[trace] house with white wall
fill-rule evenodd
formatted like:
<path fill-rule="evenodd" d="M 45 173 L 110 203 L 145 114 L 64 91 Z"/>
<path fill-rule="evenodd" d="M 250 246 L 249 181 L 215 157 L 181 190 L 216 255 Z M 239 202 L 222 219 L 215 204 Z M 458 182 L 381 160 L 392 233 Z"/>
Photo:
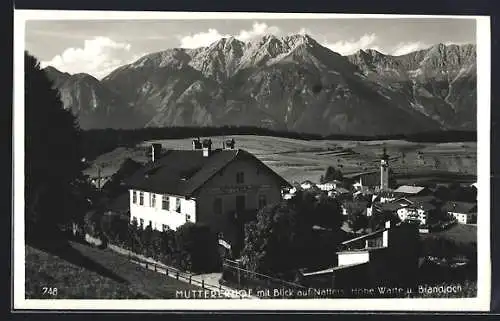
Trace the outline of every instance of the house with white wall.
<path fill-rule="evenodd" d="M 302 189 L 307 190 L 316 186 L 316 184 L 309 180 L 304 180 L 306 181 L 303 181 L 300 185 Z"/>
<path fill-rule="evenodd" d="M 338 180 L 333 180 L 325 182 L 318 184 L 317 185 L 317 186 L 320 190 L 328 192 L 333 190 L 336 189 L 342 185 L 342 182 Z"/>
<path fill-rule="evenodd" d="M 149 225 L 154 230 L 176 229 L 188 222 L 203 223 L 211 227 L 213 231 L 223 236 L 228 241 L 234 240 L 242 228 L 242 223 L 246 215 L 255 214 L 258 209 L 281 200 L 281 192 L 284 187 L 290 187 L 289 183 L 250 153 L 242 149 L 235 149 L 234 144 L 223 144 L 224 148 L 212 149 L 212 140 L 194 140 L 192 150 L 168 150 L 158 159 L 136 172 L 127 182 L 130 195 L 130 221 L 144 228 Z"/>
<path fill-rule="evenodd" d="M 417 197 L 403 197 L 395 200 L 391 202 L 380 204 L 379 203 L 378 208 L 382 211 L 395 213 L 401 221 L 406 221 L 415 222 L 421 225 L 426 225 L 428 222 L 430 217 L 433 215 L 437 208 L 436 206 L 430 198 L 422 197 L 421 198 Z"/>
<path fill-rule="evenodd" d="M 346 241 L 342 242 L 339 249 L 336 253 L 335 262 L 330 268 L 313 271 L 304 271 L 302 274 L 305 284 L 312 287 L 332 286 L 338 288 L 352 288 L 352 286 L 366 287 L 382 285 L 387 286 L 393 284 L 404 284 L 409 280 L 414 283 L 414 277 L 418 267 L 419 247 L 418 229 L 412 224 L 397 223 L 393 225 L 387 220 L 384 228 Z"/>
<path fill-rule="evenodd" d="M 477 219 L 477 203 L 467 202 L 450 201 L 445 203 L 442 208 L 444 212 L 448 213 L 448 214 L 453 216 L 459 223 L 464 224 L 472 224 L 476 223 Z"/>

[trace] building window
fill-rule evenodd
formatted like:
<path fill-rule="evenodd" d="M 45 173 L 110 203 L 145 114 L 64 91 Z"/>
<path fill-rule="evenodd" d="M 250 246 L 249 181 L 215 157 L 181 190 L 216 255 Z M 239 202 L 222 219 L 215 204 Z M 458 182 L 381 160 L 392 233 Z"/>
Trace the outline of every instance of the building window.
<path fill-rule="evenodd" d="M 246 204 L 245 196 L 243 195 L 237 195 L 235 201 L 236 199 L 236 212 L 241 212 L 245 210 Z"/>
<path fill-rule="evenodd" d="M 162 224 L 162 231 L 166 231 L 170 229 L 169 228 L 168 225 L 164 224 Z"/>
<path fill-rule="evenodd" d="M 239 184 L 243 184 L 244 182 L 244 172 L 237 172 L 236 177 L 236 183 Z"/>
<path fill-rule="evenodd" d="M 191 216 L 188 214 L 186 214 L 186 222 L 191 220 Z"/>
<path fill-rule="evenodd" d="M 152 208 L 156 207 L 156 194 L 151 193 L 150 196 L 150 203 L 151 207 L 154 207 Z"/>
<path fill-rule="evenodd" d="M 176 200 L 176 212 L 181 213 L 181 200 L 182 199 L 178 198 Z"/>
<path fill-rule="evenodd" d="M 222 212 L 222 200 L 221 198 L 217 198 L 214 200 L 213 209 L 214 213 L 217 214 L 221 214 Z"/>
<path fill-rule="evenodd" d="M 266 206 L 267 204 L 266 196 L 264 195 L 259 195 L 258 201 L 258 205 L 259 209 L 260 209 Z"/>
<path fill-rule="evenodd" d="M 139 192 L 139 205 L 144 205 L 144 192 Z"/>
<path fill-rule="evenodd" d="M 165 210 L 169 210 L 169 196 L 167 195 L 162 195 L 162 209 Z"/>
<path fill-rule="evenodd" d="M 140 227 L 143 228 L 144 226 L 144 219 L 141 218 L 140 221 Z"/>
<path fill-rule="evenodd" d="M 137 193 L 138 192 L 134 191 L 132 193 L 133 197 L 132 195 L 132 200 L 133 204 L 136 204 L 137 202 Z"/>

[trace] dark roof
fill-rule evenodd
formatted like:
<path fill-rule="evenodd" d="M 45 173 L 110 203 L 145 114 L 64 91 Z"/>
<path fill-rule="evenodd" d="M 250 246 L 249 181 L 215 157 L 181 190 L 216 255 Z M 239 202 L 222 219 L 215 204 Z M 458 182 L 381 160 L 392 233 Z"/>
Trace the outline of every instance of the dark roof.
<path fill-rule="evenodd" d="M 433 195 L 430 195 L 426 196 L 406 196 L 405 198 L 415 203 L 430 203 L 434 204 L 439 202 L 439 199 L 437 198 Z"/>
<path fill-rule="evenodd" d="M 370 205 L 369 201 L 363 200 L 345 200 L 342 204 L 345 208 L 350 207 L 354 209 L 355 210 L 362 210 L 366 209 Z"/>
<path fill-rule="evenodd" d="M 397 202 L 390 202 L 388 203 L 376 204 L 376 206 L 375 207 L 381 211 L 385 211 L 392 212 L 396 211 L 400 208 L 405 206 Z"/>
<path fill-rule="evenodd" d="M 477 212 L 477 204 L 475 203 L 464 202 L 454 201 L 448 201 L 450 202 L 446 202 L 443 206 L 442 209 L 447 212 L 464 213 L 466 214 L 473 213 Z"/>
<path fill-rule="evenodd" d="M 168 150 L 164 156 L 154 163 L 151 163 L 136 172 L 126 183 L 130 188 L 152 192 L 163 193 L 186 196 L 192 195 L 195 191 L 203 185 L 216 174 L 232 162 L 238 159 L 248 159 L 253 160 L 258 163 L 258 166 L 271 173 L 285 186 L 290 186 L 290 184 L 250 153 L 240 149 L 236 150 L 213 150 L 209 157 L 204 157 L 201 150 Z"/>

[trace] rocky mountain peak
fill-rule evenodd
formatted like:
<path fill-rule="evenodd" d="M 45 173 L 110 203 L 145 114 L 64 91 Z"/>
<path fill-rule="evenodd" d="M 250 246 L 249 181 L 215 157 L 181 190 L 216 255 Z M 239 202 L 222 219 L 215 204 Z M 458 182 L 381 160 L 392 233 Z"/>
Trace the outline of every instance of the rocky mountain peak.
<path fill-rule="evenodd" d="M 306 33 L 285 36 L 267 35 L 245 43 L 233 37 L 223 38 L 207 46 L 194 49 L 174 48 L 146 55 L 133 63 L 118 68 L 100 82 L 87 75 L 66 75 L 48 67 L 47 72 L 65 81 L 57 83 L 65 105 L 79 112 L 80 119 L 84 118 L 85 127 L 200 126 L 243 125 L 325 134 L 337 133 L 378 134 L 398 133 L 446 128 L 475 128 L 475 45 L 437 45 L 400 56 L 387 55 L 372 49 L 360 50 L 352 55 L 342 56 L 322 46 Z"/>

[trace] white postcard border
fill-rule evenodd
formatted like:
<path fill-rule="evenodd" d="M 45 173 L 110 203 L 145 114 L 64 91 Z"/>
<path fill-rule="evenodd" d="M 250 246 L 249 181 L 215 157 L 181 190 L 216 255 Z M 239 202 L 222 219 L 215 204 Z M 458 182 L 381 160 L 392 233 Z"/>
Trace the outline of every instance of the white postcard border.
<path fill-rule="evenodd" d="M 490 18 L 486 16 L 458 16 L 327 14 L 297 13 L 235 13 L 149 12 L 85 11 L 25 10 L 14 10 L 14 53 L 13 164 L 14 182 L 13 205 L 13 267 L 13 310 L 20 310 L 163 310 L 176 310 L 197 311 L 202 310 L 221 311 L 248 310 L 273 311 L 279 310 L 322 311 L 450 311 L 458 312 L 477 311 L 488 311 L 490 307 L 491 276 L 490 239 L 490 216 L 485 214 L 490 212 L 490 76 L 491 65 L 490 48 Z M 201 19 L 333 19 L 368 18 L 416 18 L 420 19 L 433 18 L 476 19 L 477 63 L 477 129 L 478 199 L 478 243 L 478 298 L 440 299 L 352 299 L 234 300 L 196 300 L 196 304 L 191 300 L 58 300 L 25 300 L 25 282 L 24 203 L 24 74 L 25 22 L 31 20 L 108 20 Z"/>

